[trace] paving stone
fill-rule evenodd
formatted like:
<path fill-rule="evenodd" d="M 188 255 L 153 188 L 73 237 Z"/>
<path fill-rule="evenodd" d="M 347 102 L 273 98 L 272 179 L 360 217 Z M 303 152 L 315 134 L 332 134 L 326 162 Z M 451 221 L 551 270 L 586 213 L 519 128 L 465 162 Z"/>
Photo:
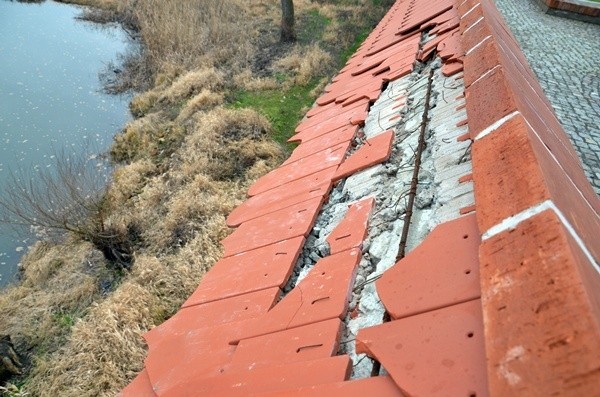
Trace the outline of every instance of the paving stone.
<path fill-rule="evenodd" d="M 373 396 L 380 397 L 404 397 L 404 395 L 389 376 L 378 376 L 375 377 L 351 381 L 332 383 L 294 389 L 290 388 L 283 391 L 268 393 L 260 393 L 252 394 L 249 396 L 256 397 L 317 397 L 330 396 L 359 397 Z"/>
<path fill-rule="evenodd" d="M 343 324 L 338 318 L 303 326 L 240 341 L 236 349 L 231 362 L 231 369 L 250 369 L 285 363 L 299 362 L 319 359 L 334 356 L 337 352 L 339 338 Z"/>
<path fill-rule="evenodd" d="M 559 120 L 570 137 L 577 152 L 582 155 L 584 149 L 589 149 L 589 144 L 600 144 L 600 59 L 600 26 L 592 24 L 545 14 L 535 1 L 509 0 L 495 0 L 496 5 L 514 34 L 556 113 Z M 600 194 L 600 187 L 593 177 L 592 170 L 600 170 L 600 160 L 598 151 L 594 150 L 596 156 L 582 158 L 587 175 L 594 187 L 597 194 Z M 584 143 L 575 137 L 579 135 L 585 139 Z M 584 130 L 581 125 L 587 126 Z"/>
<path fill-rule="evenodd" d="M 190 391 L 194 391 L 192 396 L 244 397 L 281 390 L 341 382 L 347 377 L 351 366 L 351 362 L 348 356 L 336 356 L 323 359 L 290 363 L 284 363 L 271 366 L 253 368 L 249 370 L 239 371 L 226 370 L 220 376 L 208 378 L 201 375 L 191 378 L 188 382 L 180 384 L 160 395 L 167 397 L 174 397 L 191 396 Z M 133 395 L 130 397 L 145 397 L 142 395 Z"/>
<path fill-rule="evenodd" d="M 381 325 L 360 330 L 357 339 L 357 351 L 376 358 L 390 375 L 398 386 L 408 396 L 472 396 L 483 397 L 488 396 L 483 321 L 480 299 L 386 323 Z"/>
<path fill-rule="evenodd" d="M 221 241 L 224 248 L 223 256 L 226 257 L 272 244 L 276 242 L 286 240 L 300 236 L 307 236 L 311 229 L 322 205 L 324 197 L 317 197 L 300 203 L 251 220 L 242 224 L 231 234 Z"/>
<path fill-rule="evenodd" d="M 332 232 L 326 239 L 330 246 L 330 253 L 334 254 L 351 248 L 360 247 L 366 236 L 368 223 L 374 204 L 374 198 L 368 198 L 352 205 L 348 210 L 345 216 Z"/>
<path fill-rule="evenodd" d="M 203 277 L 198 287 L 182 306 L 187 307 L 239 295 L 274 287 L 282 288 L 287 281 L 301 251 L 305 240 L 303 236 L 283 241 L 219 260 Z"/>
<path fill-rule="evenodd" d="M 355 152 L 342 163 L 338 169 L 334 178 L 334 180 L 338 180 L 344 178 L 364 169 L 380 163 L 388 159 L 391 153 L 392 147 L 392 143 L 394 136 L 394 131 L 390 130 L 368 140 Z"/>
<path fill-rule="evenodd" d="M 384 274 L 376 283 L 378 294 L 391 317 L 397 319 L 448 306 L 480 297 L 478 248 L 481 240 L 475 215 L 472 214 L 437 226 L 424 241 Z"/>

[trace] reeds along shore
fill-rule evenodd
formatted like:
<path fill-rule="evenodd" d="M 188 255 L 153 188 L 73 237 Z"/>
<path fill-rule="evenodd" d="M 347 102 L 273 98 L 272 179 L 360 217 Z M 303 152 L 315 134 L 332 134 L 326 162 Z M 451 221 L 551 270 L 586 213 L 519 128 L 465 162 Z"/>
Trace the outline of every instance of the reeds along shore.
<path fill-rule="evenodd" d="M 141 370 L 147 349 L 140 335 L 170 317 L 195 288 L 205 272 L 221 255 L 220 240 L 229 233 L 224 221 L 229 212 L 244 199 L 248 185 L 285 159 L 286 149 L 271 138 L 275 135 L 285 138 L 286 130 L 274 126 L 275 117 L 266 110 L 295 107 L 298 120 L 303 106 L 310 106 L 314 95 L 359 43 L 358 34 L 367 34 L 391 5 L 391 1 L 357 0 L 317 1 L 295 0 L 299 42 L 293 45 L 279 43 L 279 1 L 196 0 L 178 1 L 144 0 L 73 0 L 96 8 L 85 11 L 86 19 L 121 21 L 143 42 L 141 50 L 124 56 L 125 65 L 121 78 L 129 81 L 113 81 L 116 87 L 147 87 L 133 98 L 130 107 L 135 119 L 116 136 L 110 154 L 116 166 L 106 197 L 110 207 L 105 222 L 131 244 L 133 263 L 129 271 L 113 264 L 91 244 L 66 234 L 60 241 L 37 242 L 22 261 L 22 281 L 0 293 L 0 334 L 9 334 L 25 365 L 25 376 L 9 380 L 16 387 L 5 395 L 54 396 L 113 396 Z M 243 104 L 237 99 L 245 95 L 254 99 Z M 252 104 L 265 104 L 264 109 Z"/>

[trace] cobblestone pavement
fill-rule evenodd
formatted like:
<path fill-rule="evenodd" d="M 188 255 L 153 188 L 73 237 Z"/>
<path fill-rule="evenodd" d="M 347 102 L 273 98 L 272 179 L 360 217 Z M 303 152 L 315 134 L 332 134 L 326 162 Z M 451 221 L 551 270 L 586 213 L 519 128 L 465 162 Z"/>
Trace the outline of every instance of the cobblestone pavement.
<path fill-rule="evenodd" d="M 554 108 L 558 118 L 569 135 L 582 161 L 585 172 L 596 191 L 600 196 L 600 25 L 587 23 L 544 14 L 535 0 L 495 0 L 498 8 L 503 15 L 520 45 L 540 83 Z"/>

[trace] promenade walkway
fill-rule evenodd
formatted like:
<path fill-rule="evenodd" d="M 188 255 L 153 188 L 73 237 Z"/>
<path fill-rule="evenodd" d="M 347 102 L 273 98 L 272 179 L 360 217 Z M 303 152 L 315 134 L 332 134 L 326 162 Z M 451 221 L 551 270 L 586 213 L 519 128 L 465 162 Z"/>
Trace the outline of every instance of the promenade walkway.
<path fill-rule="evenodd" d="M 545 14 L 535 0 L 495 0 L 496 4 L 516 38 L 531 67 L 536 75 L 546 95 L 550 101 L 561 123 L 568 134 L 582 161 L 586 175 L 594 187 L 596 192 L 600 195 L 600 25 L 573 20 Z"/>

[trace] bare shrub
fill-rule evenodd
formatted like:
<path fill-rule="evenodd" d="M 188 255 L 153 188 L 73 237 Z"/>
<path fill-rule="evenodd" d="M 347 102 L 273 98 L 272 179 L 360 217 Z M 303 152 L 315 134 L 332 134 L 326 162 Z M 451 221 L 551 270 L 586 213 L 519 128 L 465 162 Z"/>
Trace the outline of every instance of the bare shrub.
<path fill-rule="evenodd" d="M 95 158 L 89 159 L 83 154 L 75 156 L 62 151 L 55 155 L 54 167 L 46 168 L 24 168 L 11 172 L 8 181 L 0 193 L 0 222 L 12 225 L 18 228 L 30 228 L 43 237 L 50 238 L 68 233 L 91 243 L 104 253 L 107 259 L 115 262 L 118 266 L 129 267 L 131 262 L 131 250 L 125 237 L 107 221 L 109 206 L 105 199 L 108 182 L 105 169 L 97 169 L 96 164 L 99 160 Z"/>

